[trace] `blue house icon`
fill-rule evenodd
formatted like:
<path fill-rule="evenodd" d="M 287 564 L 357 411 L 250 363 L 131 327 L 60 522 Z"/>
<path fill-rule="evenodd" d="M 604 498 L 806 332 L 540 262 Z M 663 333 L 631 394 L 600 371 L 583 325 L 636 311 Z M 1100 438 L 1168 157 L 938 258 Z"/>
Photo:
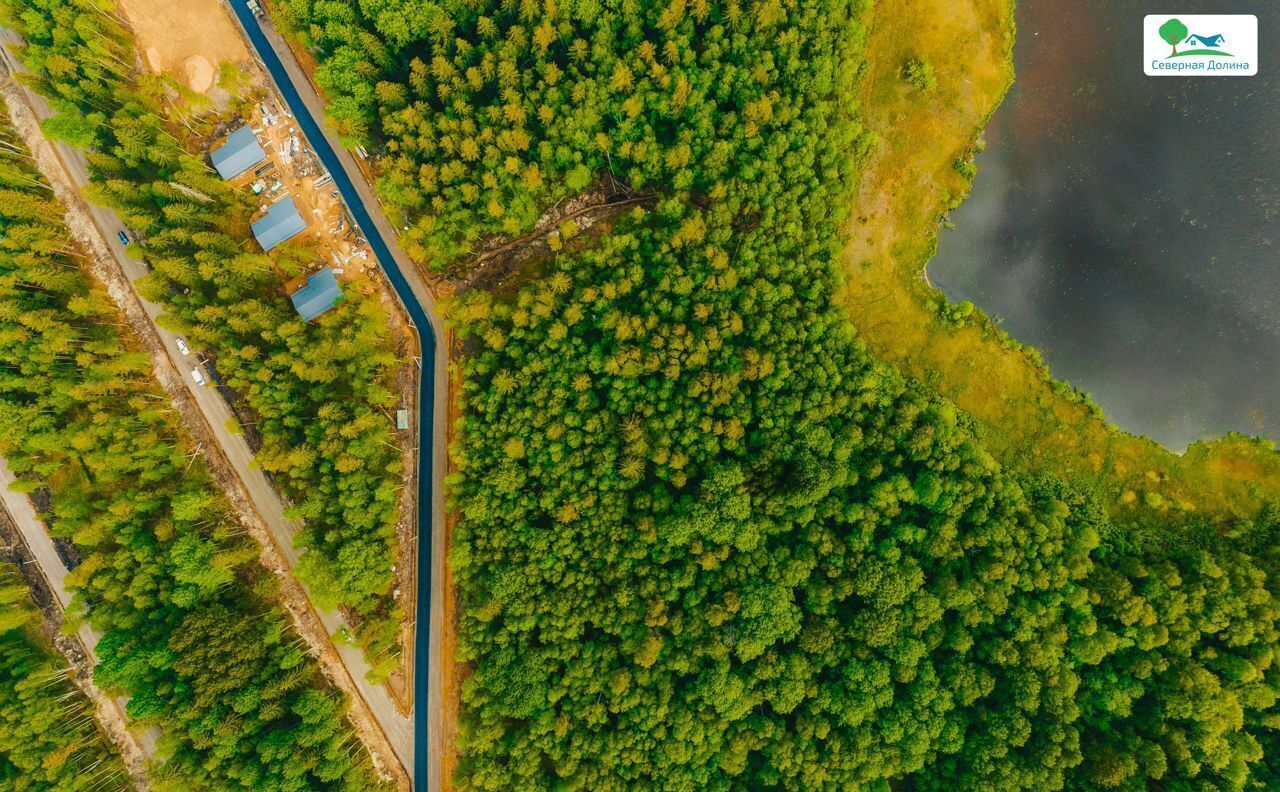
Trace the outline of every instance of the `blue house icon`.
<path fill-rule="evenodd" d="M 1225 43 L 1225 39 L 1222 34 L 1218 34 L 1211 36 L 1204 36 L 1193 34 L 1186 39 L 1187 44 L 1215 48 L 1220 47 Z"/>

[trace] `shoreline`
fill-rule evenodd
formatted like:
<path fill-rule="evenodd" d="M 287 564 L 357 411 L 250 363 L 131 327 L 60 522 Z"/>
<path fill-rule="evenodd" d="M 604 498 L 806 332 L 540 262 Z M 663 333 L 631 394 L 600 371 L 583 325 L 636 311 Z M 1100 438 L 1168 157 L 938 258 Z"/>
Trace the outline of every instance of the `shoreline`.
<path fill-rule="evenodd" d="M 969 414 L 982 429 L 986 449 L 1004 465 L 1027 472 L 1082 478 L 1099 483 L 1114 517 L 1142 519 L 1147 500 L 1176 522 L 1197 513 L 1210 517 L 1254 517 L 1265 500 L 1280 497 L 1280 455 L 1267 443 L 1235 435 L 1193 444 L 1178 456 L 1151 440 L 1117 428 L 1082 390 L 1053 377 L 1038 351 L 1005 333 L 980 310 L 957 309 L 927 272 L 939 245 L 940 222 L 969 192 L 973 184 L 955 163 L 970 158 L 994 112 L 1001 107 L 1013 80 L 1014 10 L 1010 0 L 883 0 L 870 13 L 871 60 L 860 91 L 865 124 L 878 139 L 864 167 L 844 255 L 845 292 L 841 299 L 862 339 L 874 353 Z M 937 75 L 937 87 L 924 95 L 902 79 L 902 63 L 919 57 L 930 61 Z M 940 23 L 923 29 L 910 20 L 937 17 Z"/>

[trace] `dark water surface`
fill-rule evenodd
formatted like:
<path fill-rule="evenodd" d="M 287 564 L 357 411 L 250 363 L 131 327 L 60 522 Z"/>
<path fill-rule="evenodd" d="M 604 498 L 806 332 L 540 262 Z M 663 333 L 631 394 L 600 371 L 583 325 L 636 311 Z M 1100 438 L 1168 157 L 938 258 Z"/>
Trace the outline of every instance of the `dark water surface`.
<path fill-rule="evenodd" d="M 1235 430 L 1280 439 L 1280 2 L 1198 2 L 1192 7 L 1126 0 L 1024 0 L 1018 4 L 1017 80 L 986 133 L 988 144 L 972 194 L 951 217 L 958 229 L 944 232 L 929 277 L 953 299 L 971 299 L 1018 339 L 1039 347 L 1054 375 L 1086 390 L 1119 426 L 1180 450 L 1191 442 Z M 1156 78 L 1143 75 L 1142 19 L 1146 13 L 1255 13 L 1259 19 L 1259 75 L 1254 77 Z"/>

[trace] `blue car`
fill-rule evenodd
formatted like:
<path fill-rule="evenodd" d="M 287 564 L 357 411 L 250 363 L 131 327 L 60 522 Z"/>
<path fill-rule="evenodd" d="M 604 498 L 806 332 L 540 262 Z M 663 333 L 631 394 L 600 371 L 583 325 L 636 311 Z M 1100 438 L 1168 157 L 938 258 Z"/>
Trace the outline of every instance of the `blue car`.
<path fill-rule="evenodd" d="M 123 231 L 118 231 L 118 239 L 122 245 L 127 246 L 130 242 L 128 235 Z"/>

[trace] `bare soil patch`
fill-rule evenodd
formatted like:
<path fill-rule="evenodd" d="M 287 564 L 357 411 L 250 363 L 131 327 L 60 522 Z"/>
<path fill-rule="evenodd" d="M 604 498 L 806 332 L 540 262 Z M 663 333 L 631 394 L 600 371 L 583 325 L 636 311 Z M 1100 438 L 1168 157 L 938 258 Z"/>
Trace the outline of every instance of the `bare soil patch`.
<path fill-rule="evenodd" d="M 192 90 L 202 93 L 208 92 L 216 82 L 219 64 L 223 62 L 238 63 L 248 61 L 249 55 L 237 31 L 221 5 L 215 0 L 118 0 L 118 5 L 135 33 L 138 51 L 142 53 L 149 68 L 154 71 L 172 74 Z"/>
<path fill-rule="evenodd" d="M 213 85 L 217 72 L 214 66 L 202 55 L 193 55 L 184 60 L 182 72 L 187 85 L 190 89 L 202 93 L 207 92 Z"/>

